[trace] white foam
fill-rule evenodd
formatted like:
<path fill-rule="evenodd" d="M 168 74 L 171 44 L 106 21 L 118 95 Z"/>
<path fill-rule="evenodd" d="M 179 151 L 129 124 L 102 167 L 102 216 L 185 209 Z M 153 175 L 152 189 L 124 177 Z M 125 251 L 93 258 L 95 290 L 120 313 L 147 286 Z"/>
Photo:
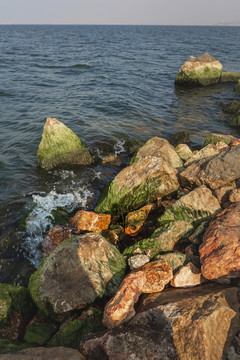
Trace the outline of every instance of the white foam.
<path fill-rule="evenodd" d="M 117 156 L 121 153 L 125 151 L 124 144 L 125 146 L 125 140 L 121 138 L 119 139 L 118 139 L 116 144 L 114 146 L 115 155 Z"/>

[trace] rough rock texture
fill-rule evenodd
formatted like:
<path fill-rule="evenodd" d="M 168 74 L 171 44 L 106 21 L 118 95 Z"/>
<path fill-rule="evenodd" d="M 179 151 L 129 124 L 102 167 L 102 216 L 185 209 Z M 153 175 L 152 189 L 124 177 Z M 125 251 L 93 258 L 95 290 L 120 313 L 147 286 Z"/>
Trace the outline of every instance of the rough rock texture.
<path fill-rule="evenodd" d="M 203 184 L 209 187 L 214 190 L 223 186 L 228 185 L 236 180 L 240 177 L 240 146 L 234 146 L 236 147 L 231 147 L 226 151 L 220 153 L 210 158 L 203 159 L 191 165 L 185 170 L 179 174 L 180 182 L 183 187 L 199 186 Z"/>
<path fill-rule="evenodd" d="M 136 162 L 140 161 L 147 157 L 159 157 L 159 158 L 164 160 L 169 163 L 172 167 L 177 168 L 182 166 L 182 162 L 180 158 L 176 152 L 171 144 L 165 139 L 157 137 L 154 137 L 146 142 L 146 144 L 138 150 L 138 151 L 131 160 L 130 165 L 131 165 Z"/>
<path fill-rule="evenodd" d="M 235 72 L 222 72 L 221 75 L 220 82 L 224 83 L 231 82 L 235 83 L 239 81 L 240 79 L 240 74 Z"/>
<path fill-rule="evenodd" d="M 133 256 L 128 259 L 128 264 L 131 270 L 137 269 L 141 267 L 150 261 L 150 258 L 146 255 L 140 254 L 138 254 Z"/>
<path fill-rule="evenodd" d="M 76 350 L 62 347 L 50 348 L 39 347 L 37 348 L 32 348 L 21 350 L 21 351 L 10 354 L 0 355 L 0 359 L 3 360 L 43 360 L 47 359 L 56 360 L 85 360 L 85 357 Z"/>
<path fill-rule="evenodd" d="M 105 294 L 113 295 L 116 291 L 122 280 L 125 272 L 126 265 L 125 261 L 115 246 L 106 241 L 101 235 L 91 233 L 72 237 L 66 240 L 44 258 L 38 269 L 32 276 L 29 283 L 29 290 L 34 301 L 41 311 L 47 314 L 52 311 L 56 313 L 62 313 L 76 309 L 80 309 L 91 303 L 96 299 L 101 297 Z"/>
<path fill-rule="evenodd" d="M 192 156 L 192 152 L 188 145 L 186 144 L 181 144 L 177 145 L 177 146 L 175 150 L 179 156 L 183 161 L 187 161 Z"/>
<path fill-rule="evenodd" d="M 209 144 L 217 144 L 218 142 L 222 142 L 228 145 L 237 139 L 237 138 L 234 137 L 230 135 L 219 134 L 213 133 L 210 135 L 205 139 L 204 146 L 207 146 Z"/>
<path fill-rule="evenodd" d="M 239 289 L 236 287 L 230 287 L 224 288 L 223 286 L 210 284 L 204 284 L 197 287 L 188 289 L 168 289 L 161 293 L 146 295 L 141 299 L 138 309 L 138 314 L 130 321 L 129 325 L 138 325 L 144 328 L 152 327 L 150 328 L 161 329 L 168 328 L 171 334 L 180 360 L 201 360 L 205 359 L 212 360 L 220 360 L 230 344 L 239 327 L 239 314 L 238 295 Z"/>
<path fill-rule="evenodd" d="M 229 201 L 233 203 L 234 202 L 240 202 L 240 189 L 235 189 L 231 191 L 229 195 Z"/>
<path fill-rule="evenodd" d="M 192 56 L 184 63 L 179 72 L 176 78 L 175 83 L 177 85 L 189 87 L 203 86 L 207 86 L 212 84 L 216 84 L 220 81 L 222 67 L 221 63 L 213 57 L 207 53 L 206 53 L 197 58 Z"/>
<path fill-rule="evenodd" d="M 201 270 L 204 277 L 210 280 L 219 278 L 223 276 L 232 277 L 238 277 L 240 274 L 240 246 L 239 242 L 240 236 L 240 202 L 235 202 L 226 209 L 214 217 L 210 223 L 203 237 L 203 243 L 199 249 L 201 263 L 202 265 Z"/>
<path fill-rule="evenodd" d="M 240 110 L 239 112 L 235 114 L 232 118 L 227 121 L 227 122 L 230 126 L 239 127 L 240 127 Z"/>
<path fill-rule="evenodd" d="M 108 230 L 111 220 L 111 215 L 101 214 L 97 214 L 94 212 L 90 212 L 82 210 L 80 210 L 75 214 L 73 218 L 70 219 L 69 223 L 77 227 L 77 232 L 86 231 L 92 232 L 99 233 L 104 230 Z"/>
<path fill-rule="evenodd" d="M 224 149 L 228 147 L 228 146 L 225 142 L 221 142 L 221 141 L 214 144 L 209 144 L 204 147 L 200 150 L 192 155 L 184 164 L 184 166 L 187 166 L 201 159 L 215 155 L 219 153 Z"/>
<path fill-rule="evenodd" d="M 28 321 L 34 313 L 35 307 L 32 301 L 26 288 L 19 286 L 14 286 L 9 284 L 5 284 L 1 283 L 0 286 L 0 338 L 4 339 L 13 340 L 17 340 L 22 337 L 23 334 Z"/>
<path fill-rule="evenodd" d="M 50 230 L 48 234 L 43 240 L 43 250 L 45 254 L 46 254 L 56 248 L 56 246 L 60 244 L 63 241 L 71 236 L 72 232 L 72 228 L 71 228 L 68 226 L 56 226 Z"/>
<path fill-rule="evenodd" d="M 161 260 L 165 260 L 168 262 L 172 269 L 173 273 L 177 271 L 180 268 L 187 263 L 187 257 L 185 254 L 177 252 L 172 252 L 174 253 L 169 253 L 157 256 L 157 259 Z"/>
<path fill-rule="evenodd" d="M 145 328 L 140 325 L 137 326 L 133 325 L 131 326 L 119 326 L 110 330 L 106 333 L 97 335 L 80 343 L 80 351 L 85 355 L 88 360 L 104 359 L 109 360 L 145 360 L 149 359 L 154 360 L 178 360 L 177 352 L 174 346 L 172 337 L 169 333 L 168 329 L 163 329 L 166 331 L 160 331 L 160 326 L 156 327 L 154 326 Z"/>
<path fill-rule="evenodd" d="M 195 266 L 190 262 L 185 266 L 181 267 L 176 273 L 170 283 L 171 286 L 176 287 L 192 287 L 200 284 L 205 281 L 201 274 L 201 270 Z"/>
<path fill-rule="evenodd" d="M 127 215 L 125 218 L 125 233 L 129 235 L 134 236 L 138 234 L 138 233 L 142 228 L 152 208 L 152 205 L 147 205 L 139 209 L 129 213 Z"/>
<path fill-rule="evenodd" d="M 104 310 L 103 321 L 104 326 L 110 328 L 128 321 L 130 319 L 135 315 L 134 305 L 137 301 L 141 293 L 150 293 L 162 291 L 165 285 L 172 279 L 173 275 L 170 265 L 164 260 L 159 260 L 147 264 L 138 270 L 132 272 L 127 276 L 126 276 L 114 297 L 109 301 Z"/>
<path fill-rule="evenodd" d="M 55 167 L 70 167 L 74 165 L 86 165 L 91 164 L 93 160 L 89 152 L 78 137 L 66 126 L 55 118 L 47 118 L 45 123 L 41 142 L 40 142 L 37 154 L 38 163 L 43 169 L 49 170 Z"/>
<path fill-rule="evenodd" d="M 233 114 L 237 113 L 240 109 L 240 102 L 236 100 L 232 100 L 232 101 L 223 106 L 223 112 L 229 114 Z"/>
<path fill-rule="evenodd" d="M 111 213 L 113 212 L 122 213 L 136 209 L 148 203 L 152 202 L 158 198 L 171 193 L 177 190 L 179 186 L 177 178 L 177 170 L 172 167 L 169 163 L 157 157 L 148 157 L 122 170 L 114 179 L 110 184 L 106 194 L 104 194 L 100 200 L 98 205 L 95 210 L 98 213 Z"/>

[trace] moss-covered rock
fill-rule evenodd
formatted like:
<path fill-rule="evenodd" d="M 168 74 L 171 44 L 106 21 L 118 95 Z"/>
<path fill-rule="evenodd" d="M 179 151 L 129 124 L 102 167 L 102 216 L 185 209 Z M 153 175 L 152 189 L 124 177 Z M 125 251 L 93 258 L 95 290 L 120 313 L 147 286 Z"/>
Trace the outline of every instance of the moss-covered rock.
<path fill-rule="evenodd" d="M 233 114 L 237 113 L 240 109 L 240 102 L 236 100 L 232 100 L 232 101 L 224 105 L 223 106 L 223 112 L 229 114 Z"/>
<path fill-rule="evenodd" d="M 100 310 L 93 308 L 91 308 L 83 312 L 79 318 L 69 321 L 63 324 L 60 329 L 50 341 L 47 345 L 53 347 L 58 346 L 62 346 L 74 348 L 78 348 L 80 342 L 87 334 L 105 330 L 102 324 L 102 314 Z"/>
<path fill-rule="evenodd" d="M 235 87 L 234 90 L 234 92 L 239 93 L 240 93 L 240 79 L 238 83 Z"/>
<path fill-rule="evenodd" d="M 190 87 L 206 86 L 218 83 L 220 79 L 221 75 L 222 66 L 220 62 L 210 55 L 206 53 L 197 58 L 192 56 L 184 63 L 179 72 L 177 76 L 175 81 L 175 85 Z"/>
<path fill-rule="evenodd" d="M 4 339 L 0 339 L 0 354 L 6 354 L 19 351 L 28 348 L 33 346 L 30 344 L 25 343 L 16 341 L 12 341 Z"/>
<path fill-rule="evenodd" d="M 25 323 L 34 315 L 35 307 L 31 299 L 27 289 L 21 286 L 14 286 L 9 284 L 5 284 L 1 283 L 0 286 L 0 338 L 14 339 L 18 339 L 21 334 L 17 332 L 21 332 Z M 14 327 L 14 322 L 16 326 Z"/>
<path fill-rule="evenodd" d="M 235 140 L 237 139 L 230 135 L 219 134 L 215 134 L 213 133 L 206 138 L 204 142 L 204 147 L 210 144 L 216 145 L 215 144 L 219 143 L 217 142 L 222 142 L 227 144 L 228 145 Z"/>
<path fill-rule="evenodd" d="M 232 117 L 232 118 L 228 120 L 228 124 L 231 126 L 238 127 L 240 127 L 240 113 L 237 113 L 237 114 Z"/>
<path fill-rule="evenodd" d="M 100 198 L 99 202 L 94 211 L 98 213 L 115 213 L 122 214 L 139 208 L 142 206 L 153 202 L 158 198 L 171 193 L 177 190 L 179 186 L 177 178 L 177 171 L 169 163 L 158 157 L 148 157 L 124 169 L 116 176 L 107 189 Z"/>
<path fill-rule="evenodd" d="M 59 329 L 51 321 L 51 323 L 43 321 L 36 321 L 29 325 L 26 330 L 24 337 L 24 341 L 29 344 L 34 345 L 38 345 L 38 346 L 46 344 L 56 332 Z"/>
<path fill-rule="evenodd" d="M 89 152 L 75 133 L 62 123 L 56 119 L 52 118 L 47 118 L 44 128 L 41 142 L 40 142 L 37 154 L 38 163 L 40 167 L 44 169 L 49 170 L 55 167 L 60 167 L 67 168 L 76 165 L 90 165 L 93 161 L 92 157 Z"/>
<path fill-rule="evenodd" d="M 221 75 L 220 82 L 225 83 L 229 82 L 231 83 L 235 83 L 239 81 L 240 79 L 240 74 L 235 72 L 222 72 Z"/>

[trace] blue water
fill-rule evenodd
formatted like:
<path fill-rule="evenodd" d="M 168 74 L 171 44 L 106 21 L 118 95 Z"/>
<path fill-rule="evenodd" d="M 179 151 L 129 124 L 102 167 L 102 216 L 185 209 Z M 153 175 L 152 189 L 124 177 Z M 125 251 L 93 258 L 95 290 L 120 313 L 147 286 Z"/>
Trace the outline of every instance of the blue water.
<path fill-rule="evenodd" d="M 0 209 L 0 229 L 2 234 L 0 240 L 0 281 L 13 281 L 15 275 L 9 275 L 9 271 L 28 259 L 36 267 L 41 254 L 41 240 L 47 229 L 47 217 L 52 208 L 63 207 L 75 208 L 79 207 L 94 208 L 101 187 L 121 169 L 111 164 L 102 166 L 99 162 L 94 166 L 74 171 L 54 171 L 47 174 L 38 169 L 36 163 L 36 154 L 46 117 L 55 117 L 76 132 L 95 155 L 103 158 L 108 154 L 116 152 L 122 156 L 122 166 L 128 162 L 127 144 L 130 139 L 147 140 L 155 135 L 167 138 L 173 133 L 184 130 L 189 131 L 193 145 L 200 145 L 210 132 L 226 133 L 239 136 L 239 130 L 229 127 L 226 123 L 226 117 L 221 111 L 220 101 L 226 102 L 238 97 L 233 94 L 233 84 L 220 85 L 204 89 L 181 90 L 174 87 L 174 80 L 180 67 L 190 55 L 198 56 L 207 51 L 224 65 L 224 71 L 240 71 L 240 49 L 237 45 L 240 34 L 240 27 L 122 26 L 26 26 L 4 25 L 0 27 L 0 149 L 0 194 L 2 203 Z M 25 232 L 20 229 L 19 223 L 25 211 L 33 205 L 37 208 L 36 224 Z M 74 200 L 70 202 L 64 198 L 66 194 L 71 200 L 74 193 Z"/>

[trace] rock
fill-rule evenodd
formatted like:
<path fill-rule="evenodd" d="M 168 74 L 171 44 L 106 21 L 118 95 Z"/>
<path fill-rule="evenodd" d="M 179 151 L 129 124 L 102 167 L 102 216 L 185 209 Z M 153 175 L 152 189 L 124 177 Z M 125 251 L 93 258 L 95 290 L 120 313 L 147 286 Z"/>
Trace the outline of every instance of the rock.
<path fill-rule="evenodd" d="M 192 156 L 192 152 L 188 145 L 186 144 L 179 144 L 175 149 L 175 150 L 179 156 L 183 161 L 187 161 Z"/>
<path fill-rule="evenodd" d="M 191 144 L 190 133 L 186 131 L 180 131 L 176 133 L 171 135 L 169 138 L 169 142 L 175 147 L 180 144 L 187 144 L 187 145 Z"/>
<path fill-rule="evenodd" d="M 220 82 L 223 83 L 231 82 L 232 83 L 238 82 L 240 79 L 240 74 L 235 72 L 222 72 L 221 75 Z"/>
<path fill-rule="evenodd" d="M 224 143 L 228 145 L 235 141 L 237 138 L 234 137 L 230 135 L 218 134 L 213 133 L 210 135 L 205 139 L 204 146 L 207 146 L 209 144 L 214 144 L 214 145 L 220 142 Z"/>
<path fill-rule="evenodd" d="M 41 141 L 38 149 L 37 156 L 39 166 L 44 169 L 49 170 L 55 167 L 70 167 L 76 165 L 87 165 L 92 164 L 93 160 L 89 152 L 78 137 L 66 126 L 62 123 L 56 119 L 52 118 L 47 118 L 45 123 Z"/>
<path fill-rule="evenodd" d="M 225 206 L 226 202 L 227 204 L 229 200 L 229 196 L 232 190 L 236 189 L 236 185 L 235 182 L 234 182 L 222 187 L 215 190 L 215 192 L 214 192 L 218 200 L 221 204 L 223 206 Z"/>
<path fill-rule="evenodd" d="M 135 255 L 130 257 L 128 260 L 128 264 L 131 270 L 137 269 L 141 267 L 150 261 L 150 259 L 147 255 L 139 254 L 140 255 Z"/>
<path fill-rule="evenodd" d="M 0 360 L 42 360 L 46 359 L 57 360 L 83 360 L 86 358 L 76 350 L 62 347 L 51 348 L 39 347 L 37 348 L 32 348 L 21 350 L 21 351 L 10 354 L 0 355 Z"/>
<path fill-rule="evenodd" d="M 169 194 L 177 190 L 179 186 L 177 178 L 177 170 L 172 167 L 169 163 L 157 157 L 148 157 L 130 166 L 123 169 L 114 179 L 110 184 L 108 188 L 107 193 L 102 195 L 95 210 L 98 213 L 111 213 L 116 212 L 120 214 L 136 209 L 142 206 L 153 202 L 158 198 Z"/>
<path fill-rule="evenodd" d="M 140 161 L 147 157 L 159 157 L 159 158 L 164 160 L 169 163 L 172 167 L 177 168 L 182 166 L 182 162 L 172 145 L 165 139 L 157 137 L 155 137 L 146 142 L 146 144 L 142 147 L 141 147 L 131 160 L 129 165 L 133 165 L 132 164 Z"/>
<path fill-rule="evenodd" d="M 31 321 L 31 322 L 26 329 L 25 335 L 24 336 L 24 340 L 25 342 L 35 346 L 39 345 L 38 346 L 46 344 L 56 332 L 58 330 L 57 326 L 52 323 L 44 321 L 38 321 L 38 319 L 35 321 Z"/>
<path fill-rule="evenodd" d="M 187 256 L 184 254 L 177 252 L 173 252 L 175 253 L 170 253 L 159 255 L 158 254 L 157 259 L 162 260 L 164 260 L 168 262 L 172 269 L 173 273 L 175 272 L 185 264 L 187 263 Z"/>
<path fill-rule="evenodd" d="M 129 359 L 144 360 L 148 359 L 157 360 L 178 360 L 177 352 L 173 344 L 173 340 L 168 330 L 162 332 L 159 325 L 156 329 L 154 326 L 145 328 L 143 327 L 134 325 L 130 326 L 119 326 L 114 328 L 103 334 L 96 335 L 80 343 L 80 351 L 85 355 L 88 360 L 104 359 L 113 360 L 131 360 Z"/>
<path fill-rule="evenodd" d="M 239 127 L 240 125 L 240 110 L 239 112 L 235 114 L 232 118 L 227 121 L 228 125 L 236 127 Z"/>
<path fill-rule="evenodd" d="M 205 281 L 201 274 L 201 270 L 195 266 L 190 262 L 185 266 L 181 267 L 176 273 L 170 283 L 171 286 L 176 287 L 192 287 L 200 284 Z"/>
<path fill-rule="evenodd" d="M 73 310 L 83 308 L 87 305 L 106 294 L 113 295 L 116 291 L 122 280 L 125 272 L 126 264 L 123 258 L 115 246 L 106 241 L 102 236 L 92 233 L 88 233 L 84 235 L 74 236 L 66 240 L 44 258 L 41 263 L 38 269 L 30 278 L 29 287 L 30 293 L 38 308 L 47 315 L 52 312 L 59 314 Z"/>
<path fill-rule="evenodd" d="M 173 276 L 171 267 L 169 265 L 165 260 L 159 260 L 147 264 L 136 271 L 131 272 L 128 276 L 126 276 L 114 297 L 109 301 L 104 310 L 103 321 L 104 326 L 110 328 L 128 321 L 130 319 L 135 315 L 134 305 L 137 301 L 141 293 L 150 293 L 162 291 L 165 285 L 170 282 Z"/>
<path fill-rule="evenodd" d="M 204 147 L 200 150 L 192 155 L 184 164 L 184 166 L 188 166 L 194 162 L 195 162 L 201 159 L 215 155 L 219 153 L 223 150 L 229 147 L 228 146 L 225 142 L 218 142 L 214 145 L 215 144 L 209 144 Z"/>
<path fill-rule="evenodd" d="M 239 80 L 237 85 L 235 86 L 234 91 L 235 92 L 239 93 L 240 91 L 240 80 Z"/>
<path fill-rule="evenodd" d="M 240 189 L 235 189 L 231 191 L 229 197 L 229 201 L 233 203 L 236 202 L 240 202 Z"/>
<path fill-rule="evenodd" d="M 79 343 L 87 334 L 105 330 L 102 324 L 102 314 L 100 310 L 94 308 L 90 308 L 85 311 L 77 318 L 68 320 L 62 324 L 59 330 L 53 337 L 47 345 L 51 347 L 60 346 L 75 348 L 79 347 Z"/>
<path fill-rule="evenodd" d="M 204 284 L 194 288 L 184 289 L 170 289 L 173 291 L 165 291 L 161 293 L 146 295 L 141 299 L 137 311 L 137 315 L 127 324 L 149 329 L 153 328 L 159 331 L 168 330 L 169 336 L 172 336 L 173 340 L 179 359 L 186 360 L 221 359 L 231 342 L 239 327 L 239 318 L 238 287 L 231 287 L 225 288 L 219 285 L 214 285 Z"/>
<path fill-rule="evenodd" d="M 232 204 L 226 209 L 214 217 L 211 221 L 203 237 L 203 243 L 199 248 L 200 260 L 202 265 L 201 270 L 204 277 L 209 280 L 216 279 L 223 276 L 232 277 L 238 277 L 240 274 L 240 247 L 239 243 L 240 233 L 240 201 Z"/>
<path fill-rule="evenodd" d="M 77 232 L 87 231 L 92 232 L 99 233 L 104 230 L 108 230 L 111 220 L 111 215 L 101 214 L 97 214 L 94 212 L 90 212 L 82 210 L 80 210 L 75 214 L 73 218 L 70 219 L 69 223 L 72 225 L 77 227 Z"/>
<path fill-rule="evenodd" d="M 227 185 L 234 182 L 240 177 L 240 146 L 231 147 L 226 151 L 220 153 L 210 158 L 203 159 L 191 165 L 185 170 L 179 174 L 179 178 L 182 186 L 185 187 L 194 187 L 199 186 L 203 184 L 214 190 Z"/>
<path fill-rule="evenodd" d="M 231 143 L 230 147 L 232 147 L 240 145 L 240 139 L 235 140 L 233 143 Z"/>
<path fill-rule="evenodd" d="M 129 213 L 127 215 L 125 218 L 125 233 L 129 235 L 133 236 L 137 235 L 139 231 L 141 231 L 142 228 L 149 214 L 149 213 L 153 207 L 153 205 L 149 204 L 151 205 L 147 205 L 139 209 Z"/>
<path fill-rule="evenodd" d="M 6 354 L 11 353 L 22 350 L 28 348 L 32 347 L 32 345 L 30 344 L 25 343 L 17 341 L 2 339 L 0 337 L 0 354 Z M 5 356 L 5 358 L 4 357 L 0 355 L 0 359 L 6 359 L 10 359 Z"/>
<path fill-rule="evenodd" d="M 206 86 L 218 83 L 221 76 L 222 64 L 217 60 L 213 57 L 207 53 L 205 53 L 199 57 L 195 57 L 191 56 L 183 65 L 180 70 L 177 76 L 175 81 L 175 85 L 177 85 L 189 87 Z"/>
<path fill-rule="evenodd" d="M 0 286 L 0 338 L 10 340 L 19 340 L 22 336 L 25 330 L 27 323 L 33 315 L 35 311 L 35 307 L 32 301 L 26 288 L 19 286 L 14 286 L 9 284 L 5 284 L 1 283 Z"/>
<path fill-rule="evenodd" d="M 68 226 L 56 226 L 50 230 L 48 234 L 43 240 L 43 250 L 45 254 L 46 254 L 56 248 L 56 246 L 60 244 L 63 241 L 68 238 L 72 235 L 72 228 L 71 228 Z"/>
<path fill-rule="evenodd" d="M 223 112 L 229 114 L 233 114 L 237 113 L 240 109 L 240 102 L 236 100 L 232 100 L 231 102 L 223 106 Z"/>

